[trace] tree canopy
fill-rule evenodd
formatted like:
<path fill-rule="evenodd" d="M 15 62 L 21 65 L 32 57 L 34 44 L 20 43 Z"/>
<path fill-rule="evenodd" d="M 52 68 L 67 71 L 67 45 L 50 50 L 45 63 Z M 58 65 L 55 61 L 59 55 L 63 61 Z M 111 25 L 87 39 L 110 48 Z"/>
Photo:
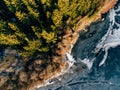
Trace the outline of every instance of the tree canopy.
<path fill-rule="evenodd" d="M 0 0 L 0 44 L 8 46 L 17 49 L 21 55 L 26 57 L 34 55 L 36 52 L 41 53 L 46 53 L 46 54 L 51 51 L 51 47 L 55 47 L 53 46 L 57 45 L 57 41 L 59 36 L 59 32 L 64 32 L 64 30 L 60 31 L 60 27 L 66 26 L 69 24 L 74 25 L 75 23 L 76 18 L 80 16 L 85 16 L 83 15 L 89 14 L 89 15 L 93 14 L 96 9 L 97 5 L 99 5 L 100 0 Z M 69 22 L 69 23 L 66 22 L 70 21 Z"/>

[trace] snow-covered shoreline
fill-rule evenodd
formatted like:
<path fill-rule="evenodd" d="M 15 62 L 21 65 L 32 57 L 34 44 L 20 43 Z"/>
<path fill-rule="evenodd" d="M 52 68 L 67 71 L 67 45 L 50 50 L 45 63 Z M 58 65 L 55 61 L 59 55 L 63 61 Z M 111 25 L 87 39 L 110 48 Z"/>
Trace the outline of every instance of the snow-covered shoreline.
<path fill-rule="evenodd" d="M 47 80 L 46 80 L 44 84 L 41 84 L 35 87 L 38 88 L 49 85 L 54 83 L 54 81 L 51 81 L 52 79 L 57 78 L 59 80 L 60 77 L 59 76 L 63 75 L 68 72 L 73 65 L 75 61 L 75 60 L 72 55 L 69 54 L 71 53 L 66 53 L 66 57 L 67 61 L 66 61 L 68 65 L 68 66 L 66 69 L 62 69 L 60 73 L 57 73 L 53 76 Z"/>
<path fill-rule="evenodd" d="M 68 45 L 72 45 L 71 49 L 70 47 L 68 51 L 69 53 L 65 53 L 65 55 L 67 58 L 66 62 L 68 65 L 68 67 L 63 69 L 60 69 L 62 70 L 58 73 L 57 73 L 50 78 L 44 81 L 44 83 L 36 85 L 35 88 L 38 88 L 46 86 L 50 84 L 53 84 L 54 82 L 53 80 L 52 82 L 50 81 L 54 78 L 58 78 L 58 80 L 60 76 L 63 75 L 69 71 L 72 66 L 73 66 L 75 61 L 73 57 L 70 53 L 73 47 L 77 40 L 79 36 L 79 33 L 78 32 L 84 29 L 85 29 L 85 27 L 90 25 L 92 23 L 96 21 L 101 19 L 101 15 L 107 12 L 112 8 L 114 8 L 112 7 L 116 4 L 117 0 L 110 0 L 112 1 L 106 0 L 106 4 L 100 9 L 102 10 L 98 10 L 100 11 L 93 17 L 95 18 L 91 18 L 89 21 L 88 17 L 85 16 L 81 21 L 80 19 L 80 24 L 82 22 L 84 23 L 80 26 L 76 28 L 76 32 L 73 33 L 73 38 L 71 42 L 69 42 L 70 44 Z M 87 20 L 87 24 L 86 22 Z"/>

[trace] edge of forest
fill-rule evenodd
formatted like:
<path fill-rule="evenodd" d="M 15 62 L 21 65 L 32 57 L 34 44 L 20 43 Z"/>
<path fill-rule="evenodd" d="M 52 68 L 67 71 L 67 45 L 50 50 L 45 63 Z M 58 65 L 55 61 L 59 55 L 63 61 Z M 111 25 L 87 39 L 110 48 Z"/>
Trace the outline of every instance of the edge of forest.
<path fill-rule="evenodd" d="M 69 28 L 66 30 L 66 34 L 64 35 L 62 40 L 58 47 L 61 49 L 59 50 L 57 50 L 55 51 L 61 54 L 61 57 L 55 57 L 53 58 L 54 62 L 58 62 L 60 65 L 60 67 L 53 72 L 49 72 L 49 70 L 45 70 L 46 73 L 47 71 L 47 75 L 45 72 L 45 76 L 43 73 L 44 79 L 45 80 L 41 82 L 39 81 L 35 83 L 35 82 L 27 87 L 27 90 L 34 90 L 36 88 L 48 85 L 49 84 L 48 82 L 49 80 L 54 78 L 59 77 L 65 73 L 66 73 L 68 69 L 72 66 L 73 62 L 72 64 L 69 60 L 65 61 L 66 55 L 66 53 L 72 54 L 71 53 L 72 48 L 78 39 L 79 35 L 79 33 L 81 30 L 85 30 L 86 28 L 87 27 L 93 23 L 94 22 L 101 20 L 102 16 L 101 18 L 102 14 L 103 14 L 107 13 L 110 9 L 114 7 L 114 6 L 117 2 L 119 0 L 102 0 L 101 3 L 101 4 L 98 8 L 98 12 L 96 13 L 91 17 L 90 17 L 87 15 L 85 16 L 81 19 L 79 21 L 76 25 L 75 28 L 75 32 L 71 32 L 73 31 Z"/>

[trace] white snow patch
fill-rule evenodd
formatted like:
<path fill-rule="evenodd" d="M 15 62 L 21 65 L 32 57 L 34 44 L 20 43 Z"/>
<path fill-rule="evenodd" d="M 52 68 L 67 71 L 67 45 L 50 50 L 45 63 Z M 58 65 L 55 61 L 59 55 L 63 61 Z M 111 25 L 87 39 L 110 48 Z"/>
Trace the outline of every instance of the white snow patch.
<path fill-rule="evenodd" d="M 88 69 L 90 70 L 92 68 L 95 58 L 92 60 L 86 59 L 86 58 L 83 60 L 80 61 L 87 65 Z"/>
<path fill-rule="evenodd" d="M 68 53 L 66 53 L 66 55 L 67 59 L 71 62 L 75 61 L 75 60 L 72 55 L 71 55 Z"/>

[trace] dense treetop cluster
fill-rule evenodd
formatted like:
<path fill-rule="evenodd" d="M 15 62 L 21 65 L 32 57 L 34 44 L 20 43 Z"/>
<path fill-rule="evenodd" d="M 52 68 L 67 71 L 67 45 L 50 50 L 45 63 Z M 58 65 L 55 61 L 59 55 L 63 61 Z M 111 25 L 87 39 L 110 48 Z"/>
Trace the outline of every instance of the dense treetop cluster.
<path fill-rule="evenodd" d="M 67 26 L 71 26 L 72 28 L 76 22 L 76 17 L 77 19 L 80 15 L 81 17 L 87 14 L 92 15 L 95 11 L 100 2 L 100 0 L 0 0 L 0 44 L 17 49 L 21 55 L 25 56 L 26 57 L 31 56 L 37 53 L 44 53 L 48 54 L 52 52 L 52 50 L 51 49 L 57 45 L 58 40 L 60 36 L 60 33 L 64 32 L 64 28 L 63 27 Z"/>

